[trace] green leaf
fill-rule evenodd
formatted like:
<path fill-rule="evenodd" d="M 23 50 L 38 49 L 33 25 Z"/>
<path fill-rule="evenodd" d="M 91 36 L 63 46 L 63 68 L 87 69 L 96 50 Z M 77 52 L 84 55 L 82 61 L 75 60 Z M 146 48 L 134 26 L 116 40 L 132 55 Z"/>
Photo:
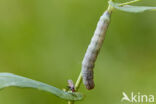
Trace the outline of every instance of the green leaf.
<path fill-rule="evenodd" d="M 109 1 L 109 4 L 113 7 L 117 9 L 122 11 L 129 12 L 137 13 L 147 11 L 156 10 L 156 7 L 152 7 L 142 6 L 136 6 L 126 5 L 120 6 L 123 4 L 112 2 L 113 1 Z"/>
<path fill-rule="evenodd" d="M 75 92 L 74 93 L 70 92 L 66 92 L 59 89 L 50 85 L 37 81 L 31 79 L 16 75 L 9 73 L 0 73 L 0 89 L 7 87 L 13 86 L 16 87 L 29 88 L 33 88 L 49 92 L 63 99 L 68 100 L 73 100 L 71 101 L 78 100 L 82 100 L 83 96 L 81 93 Z"/>

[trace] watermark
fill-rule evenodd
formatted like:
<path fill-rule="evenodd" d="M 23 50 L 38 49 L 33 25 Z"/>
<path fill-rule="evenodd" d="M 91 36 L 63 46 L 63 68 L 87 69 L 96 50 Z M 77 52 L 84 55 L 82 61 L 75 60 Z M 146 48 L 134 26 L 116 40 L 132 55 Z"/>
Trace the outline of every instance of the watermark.
<path fill-rule="evenodd" d="M 127 101 L 133 103 L 154 103 L 155 102 L 155 98 L 154 95 L 150 94 L 149 95 L 143 94 L 139 92 L 135 93 L 133 92 L 132 91 L 129 95 L 125 92 L 122 93 L 123 96 L 121 100 L 121 102 Z"/>

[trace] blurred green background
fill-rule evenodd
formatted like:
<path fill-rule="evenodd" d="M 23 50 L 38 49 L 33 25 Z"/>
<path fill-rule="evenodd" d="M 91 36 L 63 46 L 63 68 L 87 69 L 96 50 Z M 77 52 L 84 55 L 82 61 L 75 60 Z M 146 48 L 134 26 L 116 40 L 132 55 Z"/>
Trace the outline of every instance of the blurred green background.
<path fill-rule="evenodd" d="M 0 0 L 0 72 L 10 72 L 27 77 L 50 84 L 62 89 L 67 86 L 67 80 L 71 79 L 75 81 L 81 69 L 81 62 L 94 31 L 98 20 L 101 15 L 107 7 L 107 0 Z M 133 91 L 137 93 L 138 91 L 144 94 L 153 94 L 156 96 L 156 26 L 156 12 L 148 12 L 136 14 L 121 12 L 117 10 L 113 12 L 112 19 L 103 47 L 96 63 L 95 72 L 95 81 L 96 85 L 95 90 L 87 91 L 83 85 L 81 87 L 79 91 L 84 93 L 86 97 L 83 101 L 79 101 L 75 104 L 120 104 L 123 91 L 129 94 Z M 56 97 L 46 92 L 39 91 L 32 89 L 7 88 L 0 91 L 0 104 L 66 104 L 67 102 Z M 142 2 L 135 4 L 142 5 L 156 6 L 156 0 L 142 0 Z M 128 0 L 115 0 L 119 2 Z"/>

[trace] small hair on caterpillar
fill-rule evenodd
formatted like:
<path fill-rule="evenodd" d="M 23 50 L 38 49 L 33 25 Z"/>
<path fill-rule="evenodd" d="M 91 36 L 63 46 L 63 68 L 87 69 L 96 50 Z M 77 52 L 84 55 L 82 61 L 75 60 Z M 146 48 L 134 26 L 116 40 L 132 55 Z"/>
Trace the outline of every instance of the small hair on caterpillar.
<path fill-rule="evenodd" d="M 82 72 L 83 82 L 84 84 L 88 90 L 93 89 L 95 85 L 94 84 L 93 77 L 94 79 L 93 74 L 94 74 L 93 70 L 95 63 L 96 60 L 99 52 L 102 46 L 103 40 L 104 40 L 107 29 L 110 22 L 110 19 L 111 13 L 107 11 L 106 10 L 102 16 L 101 16 L 96 28 L 96 29 L 90 43 L 86 52 L 84 58 L 82 62 L 82 70 L 81 74 Z"/>

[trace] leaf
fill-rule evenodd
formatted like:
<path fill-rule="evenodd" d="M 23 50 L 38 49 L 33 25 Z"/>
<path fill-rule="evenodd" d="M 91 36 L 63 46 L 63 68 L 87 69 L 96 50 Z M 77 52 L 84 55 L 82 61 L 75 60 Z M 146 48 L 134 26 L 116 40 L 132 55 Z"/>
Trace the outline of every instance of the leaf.
<path fill-rule="evenodd" d="M 9 73 L 0 73 L 0 89 L 7 87 L 13 86 L 16 87 L 29 88 L 33 88 L 49 92 L 63 99 L 68 100 L 73 100 L 71 101 L 78 100 L 82 100 L 83 96 L 81 93 L 75 92 L 74 93 L 70 92 L 66 92 L 59 89 L 50 85 L 37 81 L 31 79 L 16 75 Z"/>
<path fill-rule="evenodd" d="M 109 4 L 113 7 L 117 9 L 122 11 L 129 12 L 137 13 L 147 11 L 156 10 L 156 7 L 152 7 L 142 6 L 136 6 L 126 5 L 120 6 L 121 4 L 120 3 L 116 3 L 111 1 L 109 1 Z"/>

